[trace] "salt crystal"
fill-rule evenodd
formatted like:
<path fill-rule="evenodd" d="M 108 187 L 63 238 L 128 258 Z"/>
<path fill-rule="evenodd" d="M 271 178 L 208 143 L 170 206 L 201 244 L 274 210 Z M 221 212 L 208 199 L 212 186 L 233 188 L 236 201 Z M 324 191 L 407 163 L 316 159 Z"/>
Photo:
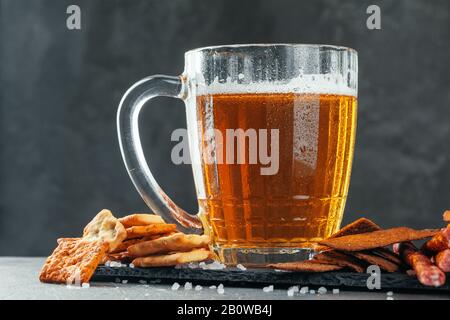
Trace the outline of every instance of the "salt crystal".
<path fill-rule="evenodd" d="M 302 287 L 299 292 L 300 294 L 304 295 L 309 292 L 309 288 L 307 287 Z"/>
<path fill-rule="evenodd" d="M 287 291 L 287 296 L 292 297 L 293 297 L 295 292 L 294 291 L 293 287 L 290 287 Z"/>
<path fill-rule="evenodd" d="M 132 263 L 130 263 L 129 266 L 130 268 L 134 268 L 136 266 Z"/>
<path fill-rule="evenodd" d="M 122 284 L 127 284 L 128 282 L 128 280 L 122 280 Z"/>
<path fill-rule="evenodd" d="M 89 288 L 90 286 L 90 284 L 88 283 L 82 283 L 82 288 Z"/>
<path fill-rule="evenodd" d="M 217 288 L 217 293 L 222 295 L 225 292 L 223 284 L 219 284 L 219 286 Z"/>
<path fill-rule="evenodd" d="M 190 262 L 188 265 L 188 268 L 193 269 L 198 269 L 199 267 L 198 263 L 194 262 Z"/>
<path fill-rule="evenodd" d="M 105 266 L 108 267 L 110 267 L 110 261 L 109 260 L 105 262 Z"/>
<path fill-rule="evenodd" d="M 392 291 L 388 291 L 390 292 L 387 292 L 387 296 L 393 296 L 393 292 Z"/>
<path fill-rule="evenodd" d="M 217 261 L 215 261 L 209 264 L 199 265 L 203 270 L 221 270 L 227 267 L 223 264 Z"/>
<path fill-rule="evenodd" d="M 315 290 L 311 290 L 308 292 L 312 295 L 315 295 L 316 291 L 315 293 Z"/>
<path fill-rule="evenodd" d="M 248 269 L 247 268 L 241 264 L 237 264 L 236 267 L 239 269 L 244 271 Z"/>
<path fill-rule="evenodd" d="M 326 294 L 327 293 L 327 289 L 325 287 L 321 287 L 318 289 L 318 293 L 321 294 Z"/>
<path fill-rule="evenodd" d="M 335 294 L 339 294 L 340 292 L 340 290 L 336 288 L 332 290 L 332 293 Z"/>
<path fill-rule="evenodd" d="M 274 287 L 273 285 L 269 285 L 269 286 L 263 288 L 263 292 L 269 293 L 267 292 L 273 292 L 274 288 Z"/>
<path fill-rule="evenodd" d="M 179 289 L 180 287 L 180 285 L 176 282 L 172 285 L 171 290 L 175 290 L 174 291 Z"/>
<path fill-rule="evenodd" d="M 194 289 L 196 290 L 194 291 L 199 291 L 203 289 L 204 288 L 200 285 L 196 285 Z"/>
<path fill-rule="evenodd" d="M 216 286 L 214 285 L 212 285 L 208 288 L 211 289 L 216 289 Z"/>
<path fill-rule="evenodd" d="M 388 295 L 387 300 L 394 300 L 394 298 L 390 296 L 389 297 Z"/>
<path fill-rule="evenodd" d="M 187 290 L 191 290 L 192 288 L 192 283 L 190 282 L 186 282 L 184 286 L 184 289 Z"/>

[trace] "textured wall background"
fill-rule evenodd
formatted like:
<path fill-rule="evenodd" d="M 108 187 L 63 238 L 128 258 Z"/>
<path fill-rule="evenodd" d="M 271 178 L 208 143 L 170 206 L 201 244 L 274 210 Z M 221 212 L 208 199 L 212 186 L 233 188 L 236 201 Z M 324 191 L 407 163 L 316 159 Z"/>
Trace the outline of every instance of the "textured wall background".
<path fill-rule="evenodd" d="M 348 1 L 200 1 L 174 0 L 170 1 L 54 0 L 0 0 L 0 255 L 45 255 L 54 247 L 56 237 L 78 235 L 82 228 L 99 209 L 107 207 L 120 215 L 146 208 L 135 191 L 123 167 L 116 136 L 115 121 L 116 109 L 122 94 L 134 82 L 148 75 L 162 73 L 176 75 L 183 71 L 183 51 L 200 46 L 229 43 L 264 42 L 328 43 L 350 46 L 358 50 L 360 66 L 359 118 L 353 175 L 345 219 L 349 221 L 363 215 L 374 219 L 385 227 L 404 224 L 416 227 L 439 225 L 441 211 L 450 206 L 450 55 L 450 2 L 418 0 Z M 170 161 L 170 132 L 186 125 L 181 101 L 159 98 L 141 116 L 142 138 L 148 155 L 152 158 L 151 166 L 161 184 L 180 205 L 192 212 L 197 210 L 190 166 L 173 166 Z M 369 4 L 378 4 L 382 9 L 382 31 L 370 31 L 365 27 L 366 9 Z M 82 11 L 82 31 L 67 31 L 65 24 L 68 4 L 79 4 Z"/>

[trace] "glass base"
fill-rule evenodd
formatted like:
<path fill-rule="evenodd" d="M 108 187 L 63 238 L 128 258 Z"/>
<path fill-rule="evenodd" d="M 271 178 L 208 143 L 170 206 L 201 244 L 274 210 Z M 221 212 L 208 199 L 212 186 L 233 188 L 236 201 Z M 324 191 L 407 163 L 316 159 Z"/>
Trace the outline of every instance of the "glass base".
<path fill-rule="evenodd" d="M 241 264 L 248 267 L 261 267 L 268 264 L 286 262 L 302 261 L 312 259 L 316 252 L 311 248 L 276 247 L 252 248 L 222 247 L 220 246 L 213 246 L 212 250 L 216 255 L 222 264 L 235 266 L 233 265 Z"/>

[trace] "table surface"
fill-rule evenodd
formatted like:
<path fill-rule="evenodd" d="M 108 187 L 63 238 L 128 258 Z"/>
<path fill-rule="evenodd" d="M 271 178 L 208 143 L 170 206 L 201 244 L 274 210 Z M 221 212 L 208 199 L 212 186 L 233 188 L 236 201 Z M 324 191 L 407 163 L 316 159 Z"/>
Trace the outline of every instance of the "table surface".
<path fill-rule="evenodd" d="M 98 299 L 118 299 L 122 300 L 143 299 L 157 299 L 161 300 L 172 299 L 205 300 L 217 299 L 230 300 L 246 300 L 259 299 L 264 300 L 281 299 L 326 300 L 340 299 L 349 300 L 384 300 L 391 296 L 394 300 L 415 299 L 443 299 L 450 300 L 450 295 L 438 294 L 411 294 L 394 292 L 389 297 L 386 292 L 359 292 L 340 289 L 338 294 L 332 294 L 332 288 L 328 288 L 327 294 L 296 294 L 292 297 L 287 297 L 287 289 L 277 289 L 276 284 L 273 292 L 265 292 L 260 288 L 225 287 L 225 294 L 218 294 L 217 290 L 204 287 L 200 290 L 185 290 L 182 282 L 179 290 L 172 290 L 171 285 L 163 284 L 136 284 L 108 283 L 92 282 L 88 288 L 77 288 L 64 285 L 44 284 L 39 282 L 38 277 L 40 269 L 44 262 L 44 258 L 4 257 L 0 257 L 0 299 L 85 299 L 89 300 Z"/>

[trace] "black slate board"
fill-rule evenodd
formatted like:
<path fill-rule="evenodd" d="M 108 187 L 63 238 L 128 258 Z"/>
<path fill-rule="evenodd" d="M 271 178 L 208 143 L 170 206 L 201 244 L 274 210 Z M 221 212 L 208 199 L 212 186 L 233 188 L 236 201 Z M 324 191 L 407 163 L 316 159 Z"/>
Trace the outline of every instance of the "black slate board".
<path fill-rule="evenodd" d="M 118 282 L 124 280 L 131 282 L 145 281 L 149 283 L 164 283 L 183 282 L 188 281 L 197 284 L 209 285 L 222 283 L 226 286 L 259 287 L 272 284 L 278 287 L 288 287 L 293 285 L 318 287 L 349 288 L 353 290 L 367 290 L 367 280 L 370 274 L 364 273 L 342 272 L 312 273 L 292 272 L 283 272 L 267 269 L 248 269 L 244 271 L 238 269 L 230 268 L 222 270 L 210 270 L 183 268 L 178 269 L 170 267 L 158 268 L 148 268 L 112 267 L 100 266 L 97 269 L 91 281 L 108 282 Z M 450 294 L 450 279 L 448 279 L 445 285 L 437 288 L 423 286 L 416 279 L 401 273 L 382 273 L 381 278 L 381 290 L 386 291 L 392 290 L 401 291 L 431 291 Z"/>

